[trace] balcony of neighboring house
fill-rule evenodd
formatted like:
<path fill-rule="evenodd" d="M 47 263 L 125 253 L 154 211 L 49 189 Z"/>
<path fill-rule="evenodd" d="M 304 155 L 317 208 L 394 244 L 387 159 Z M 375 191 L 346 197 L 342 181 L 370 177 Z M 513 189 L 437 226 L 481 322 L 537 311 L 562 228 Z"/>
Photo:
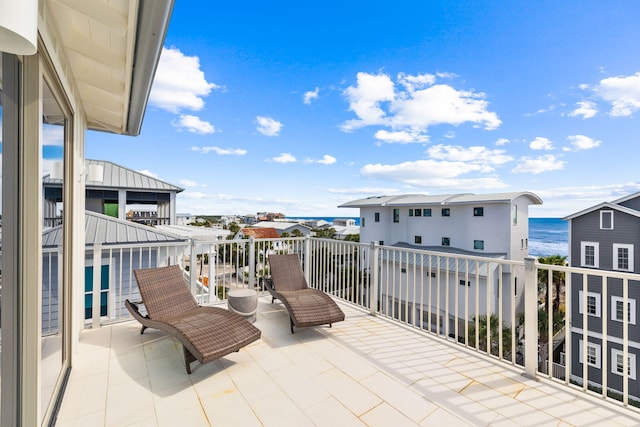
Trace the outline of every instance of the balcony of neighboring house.
<path fill-rule="evenodd" d="M 633 366 L 623 360 L 619 383 L 606 382 L 591 363 L 592 352 L 567 343 L 577 342 L 569 326 L 575 324 L 571 298 L 563 296 L 562 320 L 546 313 L 539 297 L 543 288 L 572 295 L 572 287 L 583 287 L 577 276 L 595 275 L 606 281 L 621 281 L 627 286 L 640 278 L 634 275 L 537 264 L 533 258 L 522 262 L 315 238 L 249 239 L 238 241 L 181 241 L 146 244 L 101 246 L 86 255 L 87 266 L 100 265 L 85 283 L 85 325 L 56 425 L 445 425 L 636 425 L 640 395 Z M 225 304 L 228 291 L 237 288 L 256 289 L 260 294 L 256 325 L 262 332 L 262 338 L 237 352 L 205 365 L 196 364 L 192 375 L 186 375 L 179 343 L 162 332 L 149 329 L 141 336 L 139 324 L 130 318 L 123 301 L 140 299 L 131 269 L 180 264 L 193 293 L 201 304 Z M 298 253 L 308 284 L 332 295 L 346 314 L 346 320 L 328 327 L 299 328 L 290 333 L 288 314 L 279 300 L 274 303 L 261 286 L 270 279 L 268 256 L 273 253 Z M 600 373 L 618 370 L 619 359 L 608 357 L 606 351 L 599 356 Z M 632 355 L 635 350 L 628 340 L 621 345 L 622 355 Z M 541 277 L 562 278 L 562 286 L 544 281 Z M 595 335 L 585 329 L 582 338 L 591 343 Z M 607 337 L 600 336 L 599 346 L 608 349 Z M 45 277 L 56 277 L 47 268 L 54 263 L 45 263 Z M 511 279 L 524 276 L 524 286 Z M 43 323 L 55 313 L 43 313 Z"/>

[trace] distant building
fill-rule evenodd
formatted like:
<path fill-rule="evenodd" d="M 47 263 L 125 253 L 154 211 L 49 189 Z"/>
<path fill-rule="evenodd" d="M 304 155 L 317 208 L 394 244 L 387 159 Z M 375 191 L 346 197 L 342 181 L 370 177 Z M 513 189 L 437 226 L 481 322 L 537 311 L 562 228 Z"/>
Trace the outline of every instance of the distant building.
<path fill-rule="evenodd" d="M 193 222 L 197 221 L 197 217 L 191 214 L 187 213 L 177 213 L 176 216 L 176 225 L 188 225 Z"/>
<path fill-rule="evenodd" d="M 87 159 L 84 164 L 91 173 L 87 176 L 85 195 L 85 206 L 86 210 L 103 214 L 124 220 L 129 220 L 149 225 L 170 224 L 176 224 L 176 195 L 185 189 L 108 161 Z M 50 227 L 61 224 L 62 186 L 62 178 L 46 174 L 43 179 L 44 207 L 44 227 Z M 150 207 L 144 210 L 139 206 Z M 131 210 L 131 215 L 126 214 Z"/>
<path fill-rule="evenodd" d="M 409 289 L 407 295 L 424 295 L 421 301 L 414 301 L 412 296 L 405 300 L 400 296 L 398 284 L 380 297 L 389 301 L 383 306 L 395 308 L 391 311 L 409 322 L 421 316 L 418 307 L 431 305 L 430 311 L 440 317 L 440 324 L 454 331 L 454 320 L 450 313 L 464 313 L 464 301 L 460 300 L 456 308 L 454 299 L 449 299 L 448 306 L 442 292 L 440 298 L 427 292 L 419 292 L 420 283 L 436 280 L 440 288 L 448 288 L 452 296 L 456 291 L 456 287 L 464 285 L 471 290 L 478 285 L 480 314 L 498 313 L 498 294 L 512 295 L 515 288 L 516 298 L 503 298 L 503 310 L 508 313 L 513 302 L 519 311 L 522 300 L 523 271 L 499 267 L 497 263 L 485 262 L 456 266 L 455 256 L 475 256 L 499 260 L 505 259 L 522 260 L 528 255 L 528 205 L 543 203 L 538 196 L 529 192 L 478 195 L 470 194 L 424 195 L 415 194 L 373 197 L 351 201 L 339 207 L 360 208 L 360 242 L 374 242 L 391 247 L 423 249 L 449 255 L 447 265 L 442 265 L 431 257 L 415 261 L 409 257 L 399 260 L 392 257 L 384 261 L 393 264 L 394 278 L 391 283 L 406 283 Z M 424 270 L 426 277 L 415 277 L 406 272 L 414 261 L 429 268 Z M 469 305 L 474 307 L 476 291 L 469 292 Z M 444 313 L 449 313 L 448 323 L 444 322 Z M 460 280 L 466 273 L 470 281 Z M 460 316 L 459 321 L 470 321 Z M 425 313 L 422 318 L 427 319 L 429 314 Z"/>
<path fill-rule="evenodd" d="M 308 236 L 311 235 L 311 227 L 295 222 L 268 221 L 263 221 L 257 223 L 252 226 L 254 228 L 273 228 L 277 230 L 279 236 L 286 232 L 291 237 L 296 229 L 304 236 Z"/>
<path fill-rule="evenodd" d="M 571 332 L 571 379 L 582 383 L 584 360 L 587 364 L 589 384 L 602 385 L 605 377 L 608 389 L 623 392 L 624 354 L 624 306 L 623 289 L 624 283 L 622 279 L 608 278 L 607 285 L 603 290 L 602 277 L 573 273 L 571 279 L 571 307 L 572 313 Z M 634 247 L 640 247 L 640 193 L 635 193 L 609 203 L 604 202 L 566 217 L 569 222 L 569 254 L 570 266 L 583 268 L 640 274 L 640 251 L 636 252 Z M 638 377 L 637 364 L 640 357 L 640 319 L 637 315 L 638 302 L 640 298 L 640 281 L 629 280 L 627 302 L 627 330 L 629 394 L 640 400 L 640 381 Z M 583 315 L 586 309 L 587 317 L 587 333 L 586 355 L 583 354 L 585 330 Z M 587 277 L 587 293 L 583 295 L 583 277 Z"/>
<path fill-rule="evenodd" d="M 332 221 L 334 226 L 352 227 L 356 225 L 356 221 L 352 218 L 336 218 Z"/>

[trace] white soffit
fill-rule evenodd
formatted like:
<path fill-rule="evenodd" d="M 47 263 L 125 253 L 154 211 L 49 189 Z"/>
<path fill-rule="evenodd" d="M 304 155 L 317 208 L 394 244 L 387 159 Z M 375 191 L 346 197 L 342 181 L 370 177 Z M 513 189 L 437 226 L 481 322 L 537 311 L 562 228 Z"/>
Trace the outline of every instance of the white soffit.
<path fill-rule="evenodd" d="M 69 65 L 73 72 L 81 100 L 87 115 L 89 128 L 117 133 L 124 133 L 127 121 L 132 74 L 131 70 L 134 50 L 138 2 L 126 0 L 50 0 L 49 6 L 56 23 Z"/>

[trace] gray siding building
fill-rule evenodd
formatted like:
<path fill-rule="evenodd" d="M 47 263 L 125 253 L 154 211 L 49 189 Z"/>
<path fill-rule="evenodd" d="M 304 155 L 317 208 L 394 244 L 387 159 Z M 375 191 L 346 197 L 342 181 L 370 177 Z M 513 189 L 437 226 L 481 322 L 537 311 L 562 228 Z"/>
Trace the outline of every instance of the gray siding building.
<path fill-rule="evenodd" d="M 640 298 L 640 281 L 610 277 L 605 279 L 597 275 L 573 273 L 571 279 L 571 333 L 571 378 L 580 383 L 584 376 L 584 363 L 587 363 L 587 376 L 589 384 L 598 387 L 606 386 L 610 391 L 623 391 L 624 369 L 624 347 L 626 343 L 628 356 L 627 365 L 630 396 L 640 400 L 640 383 L 637 373 L 637 362 L 640 358 L 640 327 L 637 312 L 637 302 Z M 613 272 L 640 273 L 640 253 L 635 251 L 636 247 L 640 248 L 640 192 L 612 202 L 603 203 L 566 217 L 569 222 L 569 257 L 571 266 Z M 585 335 L 587 339 L 586 348 L 584 341 Z"/>

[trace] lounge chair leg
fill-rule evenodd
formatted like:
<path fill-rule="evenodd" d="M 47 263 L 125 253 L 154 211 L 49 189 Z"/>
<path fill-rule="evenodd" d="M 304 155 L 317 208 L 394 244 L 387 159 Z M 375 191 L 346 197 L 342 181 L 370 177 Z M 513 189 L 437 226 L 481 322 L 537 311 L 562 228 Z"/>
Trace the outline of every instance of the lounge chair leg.
<path fill-rule="evenodd" d="M 290 323 L 291 333 L 294 334 L 294 323 L 292 318 L 290 316 Z"/>
<path fill-rule="evenodd" d="M 272 297 L 272 302 L 271 303 L 273 304 L 275 300 L 275 297 Z"/>
<path fill-rule="evenodd" d="M 185 363 L 186 370 L 189 375 L 192 373 L 190 365 L 190 363 L 196 360 L 197 360 L 187 348 L 183 346 L 183 350 Z"/>
<path fill-rule="evenodd" d="M 141 328 L 140 333 L 141 334 L 145 333 L 144 332 L 147 328 L 147 327 L 143 325 Z"/>

